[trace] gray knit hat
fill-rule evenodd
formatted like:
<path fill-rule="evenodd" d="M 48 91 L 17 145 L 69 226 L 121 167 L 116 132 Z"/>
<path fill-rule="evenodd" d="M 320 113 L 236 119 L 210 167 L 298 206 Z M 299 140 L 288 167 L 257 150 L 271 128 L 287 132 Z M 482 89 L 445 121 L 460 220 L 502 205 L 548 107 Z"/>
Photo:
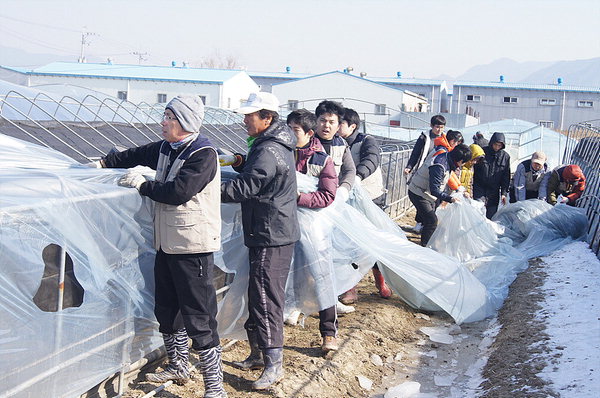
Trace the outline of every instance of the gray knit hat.
<path fill-rule="evenodd" d="M 167 105 L 166 108 L 170 109 L 175 115 L 184 131 L 194 133 L 199 132 L 204 116 L 204 104 L 199 96 L 177 96 L 170 101 Z"/>

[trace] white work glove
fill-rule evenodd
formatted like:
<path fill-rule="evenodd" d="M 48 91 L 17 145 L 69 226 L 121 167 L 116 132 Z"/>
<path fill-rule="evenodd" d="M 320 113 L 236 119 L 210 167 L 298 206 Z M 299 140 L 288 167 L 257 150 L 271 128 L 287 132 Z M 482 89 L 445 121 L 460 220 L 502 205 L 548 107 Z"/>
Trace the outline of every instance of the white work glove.
<path fill-rule="evenodd" d="M 139 191 L 140 187 L 146 180 L 144 176 L 136 171 L 130 171 L 122 176 L 118 181 L 119 186 L 135 188 Z"/>
<path fill-rule="evenodd" d="M 568 203 L 569 201 L 568 197 L 566 197 L 561 194 L 562 195 L 559 195 L 557 199 L 557 203 Z"/>
<path fill-rule="evenodd" d="M 99 161 L 93 161 L 88 163 L 84 163 L 83 166 L 91 168 L 103 168 L 101 161 L 97 160 Z"/>
<path fill-rule="evenodd" d="M 339 186 L 336 192 L 336 199 L 339 198 L 338 200 L 342 202 L 346 202 L 347 201 L 349 197 L 349 193 L 348 189 L 344 186 L 340 187 Z"/>
<path fill-rule="evenodd" d="M 361 181 L 362 183 L 362 178 L 358 175 L 356 175 L 355 178 L 355 183 L 358 183 L 360 186 Z"/>
<path fill-rule="evenodd" d="M 237 157 L 234 155 L 219 155 L 219 163 L 221 167 L 228 166 L 233 164 L 237 162 Z"/>

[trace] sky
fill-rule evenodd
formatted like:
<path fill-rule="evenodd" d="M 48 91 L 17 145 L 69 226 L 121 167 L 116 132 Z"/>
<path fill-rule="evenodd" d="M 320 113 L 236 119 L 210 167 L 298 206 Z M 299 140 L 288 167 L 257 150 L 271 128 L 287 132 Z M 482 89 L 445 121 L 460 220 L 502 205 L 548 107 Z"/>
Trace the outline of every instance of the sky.
<path fill-rule="evenodd" d="M 75 62 L 80 54 L 83 31 L 88 33 L 84 50 L 87 60 L 105 61 L 109 56 L 116 63 L 157 65 L 187 62 L 195 68 L 208 59 L 223 61 L 230 57 L 237 65 L 251 71 L 284 71 L 287 66 L 298 73 L 320 73 L 352 67 L 355 72 L 366 72 L 370 76 L 395 76 L 399 70 L 404 77 L 434 78 L 442 75 L 459 76 L 472 66 L 489 63 L 500 58 L 509 58 L 519 62 L 589 59 L 600 56 L 600 0 L 588 0 L 311 0 L 294 1 L 286 0 L 169 0 L 0 0 L 0 47 L 16 48 L 32 53 L 49 53 L 72 57 Z"/>

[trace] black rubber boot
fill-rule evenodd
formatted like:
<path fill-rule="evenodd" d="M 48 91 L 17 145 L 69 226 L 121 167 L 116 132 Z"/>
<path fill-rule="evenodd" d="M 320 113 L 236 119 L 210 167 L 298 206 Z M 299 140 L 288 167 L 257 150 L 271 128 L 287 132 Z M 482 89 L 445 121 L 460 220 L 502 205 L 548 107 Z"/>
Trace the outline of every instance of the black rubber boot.
<path fill-rule="evenodd" d="M 258 337 L 255 331 L 247 330 L 248 341 L 250 346 L 251 351 L 249 356 L 245 360 L 237 362 L 233 362 L 234 366 L 241 369 L 246 370 L 254 370 L 263 368 L 265 366 L 263 358 L 262 353 L 258 345 Z"/>
<path fill-rule="evenodd" d="M 198 351 L 200 368 L 203 377 L 205 389 L 204 398 L 227 398 L 227 394 L 223 387 L 223 376 L 221 355 L 222 349 L 220 345 L 212 348 Z"/>
<path fill-rule="evenodd" d="M 282 379 L 284 375 L 283 364 L 283 348 L 271 348 L 262 350 L 265 366 L 265 367 L 259 379 L 252 384 L 252 388 L 256 390 L 262 390 L 267 389 L 272 385 Z"/>

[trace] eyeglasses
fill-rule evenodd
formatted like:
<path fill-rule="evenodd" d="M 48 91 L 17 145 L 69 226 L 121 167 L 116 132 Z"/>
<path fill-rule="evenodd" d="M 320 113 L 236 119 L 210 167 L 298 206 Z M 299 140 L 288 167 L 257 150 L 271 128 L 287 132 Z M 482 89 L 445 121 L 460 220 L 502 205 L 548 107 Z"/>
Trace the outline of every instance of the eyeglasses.
<path fill-rule="evenodd" d="M 166 114 L 163 114 L 162 119 L 163 121 L 168 120 L 176 120 L 178 119 L 174 116 L 170 116 Z"/>

